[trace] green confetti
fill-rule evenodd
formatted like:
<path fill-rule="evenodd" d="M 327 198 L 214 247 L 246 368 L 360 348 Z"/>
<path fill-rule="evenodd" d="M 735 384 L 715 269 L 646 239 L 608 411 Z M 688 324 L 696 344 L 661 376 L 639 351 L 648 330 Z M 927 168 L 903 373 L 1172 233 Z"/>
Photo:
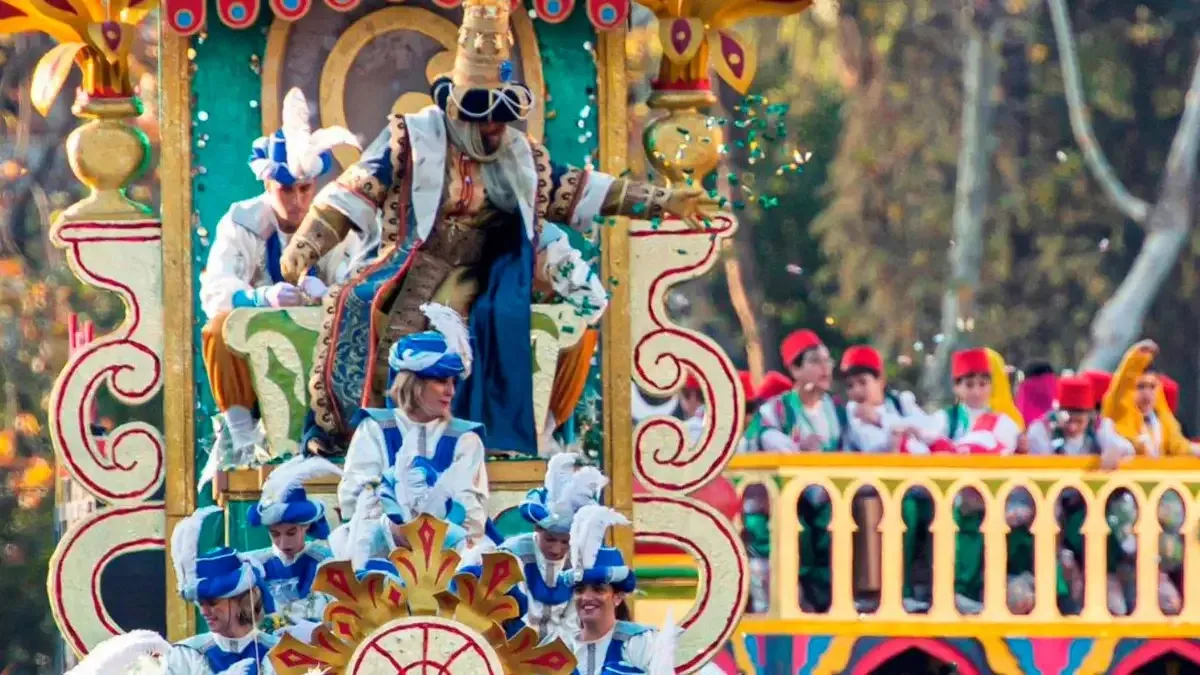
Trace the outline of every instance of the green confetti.
<path fill-rule="evenodd" d="M 676 253 L 680 255 L 686 255 L 687 251 L 684 249 L 676 249 Z"/>

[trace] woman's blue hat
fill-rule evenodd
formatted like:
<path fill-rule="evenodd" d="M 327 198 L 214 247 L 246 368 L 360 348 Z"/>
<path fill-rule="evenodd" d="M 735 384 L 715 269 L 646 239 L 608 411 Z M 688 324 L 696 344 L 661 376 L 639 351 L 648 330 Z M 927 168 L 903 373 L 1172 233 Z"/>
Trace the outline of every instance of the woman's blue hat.
<path fill-rule="evenodd" d="M 602 545 L 609 527 L 616 525 L 629 525 L 629 520 L 609 507 L 594 504 L 585 506 L 576 514 L 570 533 L 570 547 L 571 569 L 563 572 L 572 588 L 584 585 L 612 585 L 617 592 L 631 593 L 636 587 L 636 579 L 633 572 L 625 562 L 620 550 Z"/>
<path fill-rule="evenodd" d="M 196 603 L 240 596 L 248 592 L 255 587 L 260 588 L 264 612 L 269 614 L 275 612 L 272 597 L 265 585 L 265 576 L 262 569 L 250 560 L 242 557 L 233 549 L 226 546 L 208 551 L 196 559 L 196 579 L 194 584 L 181 588 L 180 593 L 186 599 Z"/>
<path fill-rule="evenodd" d="M 570 576 L 572 586 L 576 587 L 584 585 L 612 585 L 616 591 L 623 593 L 630 593 L 636 589 L 636 577 L 632 570 L 625 563 L 622 553 L 618 549 L 609 547 L 601 547 L 598 551 L 594 563 L 586 569 L 573 569 L 563 573 Z"/>
<path fill-rule="evenodd" d="M 454 309 L 435 303 L 425 303 L 420 308 L 430 322 L 431 330 L 405 336 L 395 343 L 389 351 L 388 360 L 390 379 L 394 379 L 399 372 L 406 371 L 426 379 L 444 379 L 454 377 L 464 379 L 469 376 L 471 364 L 471 353 L 469 332 L 465 321 Z"/>

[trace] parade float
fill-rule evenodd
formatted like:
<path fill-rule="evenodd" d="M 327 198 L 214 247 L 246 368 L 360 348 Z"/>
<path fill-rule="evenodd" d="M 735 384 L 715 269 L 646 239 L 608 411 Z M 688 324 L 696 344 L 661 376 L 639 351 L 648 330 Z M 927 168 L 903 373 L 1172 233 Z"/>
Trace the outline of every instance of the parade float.
<path fill-rule="evenodd" d="M 68 159 L 89 195 L 62 213 L 51 234 L 83 282 L 119 295 L 128 309 L 122 326 L 75 349 L 50 398 L 50 431 L 60 464 L 100 505 L 62 535 L 47 578 L 54 617 L 68 647 L 78 655 L 122 631 L 149 627 L 177 640 L 197 632 L 196 612 L 176 592 L 163 552 L 175 524 L 205 504 L 218 504 L 226 516 L 205 537 L 242 550 L 262 546 L 264 535 L 243 525 L 274 465 L 299 452 L 320 334 L 321 308 L 237 309 L 225 324 L 224 339 L 247 360 L 262 414 L 266 455 L 241 464 L 222 462 L 212 483 L 198 490 L 198 478 L 213 448 L 214 405 L 202 363 L 198 284 L 215 225 L 230 204 L 258 190 L 243 162 L 253 140 L 279 129 L 285 93 L 297 87 L 316 104 L 319 126 L 343 125 L 362 138 L 374 138 L 387 113 L 410 113 L 430 104 L 429 85 L 453 63 L 462 9 L 458 0 L 270 0 L 164 0 L 0 0 L 0 31 L 43 31 L 59 41 L 37 72 L 34 103 L 46 107 L 78 64 L 83 76 L 74 109 L 81 124 L 67 141 Z M 1099 474 L 1085 461 L 733 455 L 746 418 L 745 396 L 730 360 L 709 338 L 671 323 L 664 301 L 670 286 L 707 272 L 737 223 L 724 215 L 698 231 L 676 220 L 608 218 L 577 239 L 610 292 L 610 310 L 594 334 L 571 308 L 549 301 L 532 306 L 533 414 L 565 423 L 557 442 L 574 442 L 612 478 L 604 499 L 632 520 L 649 592 L 634 605 L 637 617 L 655 625 L 669 608 L 683 620 L 676 664 L 682 674 L 713 660 L 724 672 L 881 673 L 912 650 L 966 673 L 1130 673 L 1169 653 L 1199 663 L 1200 575 L 1185 576 L 1182 614 L 1166 618 L 1155 603 L 1155 578 L 1139 582 L 1135 613 L 1117 621 L 1104 609 L 1104 513 L 1095 508 L 1087 518 L 1088 599 L 1080 615 L 1064 620 L 1053 606 L 1053 584 L 1039 584 L 1034 614 L 1014 617 L 1005 607 L 1002 508 L 990 508 L 982 528 L 989 550 L 984 612 L 964 618 L 953 608 L 953 498 L 960 489 L 974 487 L 995 507 L 1017 486 L 1031 490 L 1039 508 L 1035 527 L 1038 579 L 1054 579 L 1054 498 L 1071 487 L 1096 504 L 1120 487 L 1129 489 L 1146 515 L 1169 489 L 1191 498 L 1200 492 L 1200 473 L 1192 464 L 1136 463 L 1117 474 Z M 537 98 L 524 130 L 562 161 L 619 175 L 628 168 L 625 42 L 629 0 L 538 0 L 512 13 L 513 66 Z M 319 586 L 359 617 L 349 626 L 329 625 L 321 650 L 293 653 L 298 673 L 309 658 L 353 672 L 405 672 L 413 630 L 446 655 L 469 647 L 480 672 L 570 672 L 560 652 L 542 651 L 528 638 L 496 636 L 494 594 L 446 602 L 447 581 L 437 570 L 439 525 L 424 523 L 433 534 L 414 547 L 425 560 L 402 603 L 330 566 Z M 809 0 L 646 0 L 658 19 L 663 58 L 649 105 L 657 113 L 643 140 L 658 179 L 681 184 L 711 174 L 720 160 L 722 130 L 704 112 L 714 101 L 710 71 L 745 93 L 753 77 L 755 52 L 733 32 L 741 19 L 803 12 Z M 852 586 L 857 527 L 850 502 L 867 488 L 882 500 L 880 558 L 899 560 L 901 496 L 916 485 L 932 493 L 938 516 L 932 533 L 933 603 L 927 615 L 908 614 L 901 607 L 899 567 L 883 564 L 875 609 L 860 613 Z M 797 500 L 808 484 L 823 487 L 831 498 L 832 600 L 826 613 L 805 612 L 797 601 Z M 155 159 L 132 121 L 142 110 L 126 61 L 138 21 L 159 20 L 161 155 Z M 542 485 L 546 457 L 497 452 L 488 460 L 489 514 L 509 534 L 523 527 L 511 514 L 528 489 Z M 682 388 L 688 369 L 699 377 L 708 413 L 699 445 L 691 445 L 678 420 L 660 417 L 631 425 L 629 383 L 662 397 Z M 110 431 L 100 447 L 87 418 L 101 388 L 129 407 L 163 396 L 163 424 L 128 423 Z M 770 606 L 745 617 L 750 581 L 742 530 L 752 517 L 767 525 Z M 127 198 L 123 187 L 149 169 L 163 188 L 160 213 Z M 1147 516 L 1136 527 L 1142 566 L 1156 566 L 1163 524 Z M 582 358 L 594 367 L 566 394 L 556 374 L 565 362 Z M 1194 505 L 1179 524 L 1188 560 L 1200 555 Z M 512 583 L 493 564 L 484 574 L 501 595 Z M 334 484 L 316 482 L 308 490 L 335 505 Z M 356 150 L 340 146 L 334 158 L 342 168 L 356 161 Z M 633 556 L 634 538 L 618 532 L 613 545 Z M 159 574 L 129 574 L 133 560 L 158 567 Z M 728 482 L 701 499 L 696 497 L 728 469 Z"/>

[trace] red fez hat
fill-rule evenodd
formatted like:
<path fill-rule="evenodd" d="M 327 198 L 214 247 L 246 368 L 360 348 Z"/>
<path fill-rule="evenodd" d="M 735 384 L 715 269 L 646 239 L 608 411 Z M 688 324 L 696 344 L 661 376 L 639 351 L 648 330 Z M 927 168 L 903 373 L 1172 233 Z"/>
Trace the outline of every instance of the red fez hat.
<path fill-rule="evenodd" d="M 1075 376 L 1073 377 L 1063 377 L 1058 380 L 1056 397 L 1060 408 L 1064 410 L 1091 411 L 1096 405 L 1091 383 L 1087 377 Z"/>
<path fill-rule="evenodd" d="M 1111 374 L 1103 371 L 1093 370 L 1088 370 L 1080 374 L 1090 381 L 1094 403 L 1093 408 L 1100 405 L 1111 384 L 1112 378 Z"/>
<path fill-rule="evenodd" d="M 843 372 L 847 372 L 855 368 L 869 370 L 880 376 L 883 372 L 883 365 L 882 358 L 878 351 L 869 346 L 857 345 L 847 349 L 842 358 L 840 366 Z"/>
<path fill-rule="evenodd" d="M 788 377 L 777 371 L 770 371 L 764 378 L 757 391 L 756 399 L 762 402 L 780 395 L 786 392 L 792 388 L 793 383 Z"/>
<path fill-rule="evenodd" d="M 701 384 L 699 380 L 693 372 L 689 370 L 685 381 L 684 390 L 694 390 L 698 391 L 701 390 Z"/>
<path fill-rule="evenodd" d="M 747 402 L 752 402 L 756 400 L 755 391 L 753 385 L 751 372 L 742 370 L 738 372 L 739 379 Z"/>
<path fill-rule="evenodd" d="M 781 344 L 781 356 L 785 366 L 790 366 L 803 352 L 823 344 L 819 337 L 813 331 L 806 329 L 800 329 L 789 334 Z"/>
<path fill-rule="evenodd" d="M 990 374 L 989 360 L 985 349 L 969 349 L 955 352 L 952 357 L 952 377 L 956 380 L 973 374 Z"/>
<path fill-rule="evenodd" d="M 1164 396 L 1172 413 L 1177 412 L 1179 401 L 1179 386 L 1177 382 L 1165 374 L 1159 373 L 1158 377 L 1162 385 Z"/>

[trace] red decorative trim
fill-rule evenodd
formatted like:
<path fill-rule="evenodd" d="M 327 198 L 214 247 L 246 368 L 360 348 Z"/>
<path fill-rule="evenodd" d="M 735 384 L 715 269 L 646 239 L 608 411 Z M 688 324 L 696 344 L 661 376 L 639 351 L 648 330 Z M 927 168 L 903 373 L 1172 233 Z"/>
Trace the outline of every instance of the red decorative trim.
<path fill-rule="evenodd" d="M 889 660 L 910 649 L 917 649 L 948 664 L 953 664 L 957 669 L 958 675 L 980 675 L 980 671 L 968 657 L 948 644 L 938 640 L 923 638 L 897 638 L 885 641 L 879 646 L 868 652 L 850 671 L 850 675 L 871 675 Z"/>
<path fill-rule="evenodd" d="M 71 559 L 71 551 L 83 534 L 97 524 L 107 520 L 145 511 L 165 511 L 163 504 L 159 502 L 131 507 L 112 507 L 77 529 L 68 531 L 66 537 L 57 547 L 50 577 L 52 584 L 51 602 L 54 606 L 56 617 L 64 638 L 76 653 L 87 654 L 88 647 L 71 621 L 71 617 L 64 603 L 65 592 L 63 587 L 64 563 Z M 115 636 L 122 631 L 113 625 L 99 594 L 99 578 L 104 568 L 112 558 L 135 546 L 161 547 L 165 550 L 165 540 L 161 538 L 143 538 L 129 542 L 121 542 L 95 562 L 90 580 L 93 607 L 104 626 Z"/>
<path fill-rule="evenodd" d="M 257 20 L 261 7 L 260 0 L 217 0 L 218 15 L 223 23 L 234 29 L 243 29 L 253 25 Z"/>
<path fill-rule="evenodd" d="M 725 363 L 724 375 L 738 387 L 738 374 L 723 358 L 719 348 L 697 339 L 689 332 L 674 327 L 666 316 L 659 314 L 655 299 L 661 297 L 673 278 L 694 270 L 704 268 L 714 261 L 718 252 L 717 235 L 733 225 L 725 218 L 727 224 L 723 227 L 706 230 L 681 232 L 641 231 L 633 232 L 630 236 L 689 235 L 702 235 L 710 238 L 708 251 L 701 260 L 695 263 L 665 270 L 651 285 L 647 297 L 647 309 L 653 323 L 658 329 L 650 331 L 639 340 L 634 349 L 634 367 L 644 380 L 653 381 L 642 365 L 638 353 L 647 343 L 665 338 L 691 343 Z M 689 492 L 710 481 L 722 471 L 736 449 L 738 434 L 732 434 L 716 461 L 698 478 L 684 482 L 665 482 L 653 479 L 647 472 L 645 464 L 650 453 L 640 450 L 645 433 L 656 427 L 665 427 L 676 436 L 675 449 L 659 448 L 652 453 L 654 463 L 680 468 L 686 467 L 697 460 L 701 453 L 696 451 L 685 457 L 684 452 L 691 447 L 676 420 L 652 420 L 641 425 L 635 437 L 634 467 L 637 478 L 647 485 L 669 492 Z M 732 416 L 732 429 L 739 430 L 744 426 L 745 406 L 734 404 L 733 410 L 726 412 L 720 407 L 709 382 L 703 382 L 707 411 L 716 419 L 727 415 Z M 700 369 L 695 362 L 670 354 L 662 354 L 658 359 L 669 358 L 674 359 L 679 367 L 677 379 L 665 386 L 673 386 L 686 376 L 687 367 L 699 373 Z M 716 425 L 710 425 L 697 448 L 705 448 L 713 438 Z"/>
<path fill-rule="evenodd" d="M 271 10 L 280 18 L 289 21 L 295 21 L 302 17 L 308 12 L 312 5 L 312 0 L 269 0 Z M 288 3 L 296 5 L 294 8 L 287 8 Z"/>
<path fill-rule="evenodd" d="M 694 556 L 705 584 L 697 593 L 697 603 L 694 611 L 680 625 L 686 629 L 703 613 L 713 594 L 713 564 L 707 551 L 701 549 L 691 540 L 673 531 L 666 532 L 638 530 L 634 537 L 651 537 L 668 540 L 675 543 L 678 547 Z M 744 558 L 739 557 L 736 582 L 737 595 L 731 605 L 731 611 L 725 618 L 725 627 L 719 636 L 710 644 L 704 647 L 701 652 L 686 662 L 677 666 L 677 670 L 686 670 L 707 662 L 714 655 L 721 650 L 734 631 L 741 616 L 741 609 L 745 607 L 748 593 L 747 578 L 748 571 Z M 651 495 L 638 495 L 634 497 L 635 505 L 646 505 L 667 504 L 687 507 L 709 519 L 711 526 L 725 538 L 732 550 L 736 551 L 740 540 L 730 523 L 722 517 L 715 517 L 707 510 L 698 509 L 691 503 L 675 498 Z"/>
<path fill-rule="evenodd" d="M 1147 641 L 1122 660 L 1112 671 L 1113 675 L 1132 675 L 1156 659 L 1172 653 L 1192 661 L 1195 665 L 1200 665 L 1200 645 L 1190 640 L 1170 639 L 1156 639 Z"/>

